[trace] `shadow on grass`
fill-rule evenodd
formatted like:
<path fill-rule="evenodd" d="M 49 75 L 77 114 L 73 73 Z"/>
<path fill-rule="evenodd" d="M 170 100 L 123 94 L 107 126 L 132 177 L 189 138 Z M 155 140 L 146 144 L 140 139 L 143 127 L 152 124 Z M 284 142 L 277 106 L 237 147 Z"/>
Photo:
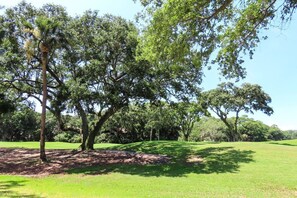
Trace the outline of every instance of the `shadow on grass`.
<path fill-rule="evenodd" d="M 200 148 L 198 147 L 206 143 L 195 143 L 173 142 L 142 142 L 114 147 L 113 149 L 139 152 L 143 153 L 158 154 L 169 156 L 171 158 L 170 163 L 164 164 L 135 165 L 123 164 L 116 164 L 95 166 L 73 169 L 66 171 L 70 174 L 83 174 L 90 175 L 114 173 L 119 173 L 144 176 L 158 176 L 181 177 L 191 173 L 198 174 L 227 173 L 239 172 L 240 164 L 245 163 L 249 163 L 253 161 L 253 155 L 254 151 L 248 150 L 238 150 L 233 147 L 214 147 Z M 189 161 L 190 158 L 199 159 L 198 161 L 194 162 Z"/>
<path fill-rule="evenodd" d="M 271 142 L 268 144 L 272 144 L 284 146 L 297 146 L 296 144 L 283 143 L 279 142 Z"/>
<path fill-rule="evenodd" d="M 0 181 L 0 197 L 15 198 L 21 198 L 19 197 L 26 198 L 41 198 L 41 196 L 34 195 L 30 194 L 22 194 L 12 189 L 19 187 L 24 186 L 26 182 L 25 180 L 20 181 L 16 181 L 10 180 L 12 181 Z"/>

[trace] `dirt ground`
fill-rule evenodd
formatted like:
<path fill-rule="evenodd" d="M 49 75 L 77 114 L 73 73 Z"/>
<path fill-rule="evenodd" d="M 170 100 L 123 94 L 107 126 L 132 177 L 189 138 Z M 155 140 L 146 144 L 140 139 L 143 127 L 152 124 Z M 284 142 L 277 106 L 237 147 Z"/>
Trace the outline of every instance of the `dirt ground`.
<path fill-rule="evenodd" d="M 49 162 L 43 163 L 39 162 L 39 150 L 35 149 L 16 149 L 0 148 L 0 174 L 24 175 L 33 176 L 40 176 L 54 174 L 62 174 L 69 169 L 87 167 L 100 165 L 117 164 L 155 164 L 166 163 L 171 159 L 168 157 L 160 155 L 146 154 L 142 154 L 131 152 L 124 151 L 106 150 L 83 151 L 83 152 L 67 150 L 47 150 L 46 153 Z"/>

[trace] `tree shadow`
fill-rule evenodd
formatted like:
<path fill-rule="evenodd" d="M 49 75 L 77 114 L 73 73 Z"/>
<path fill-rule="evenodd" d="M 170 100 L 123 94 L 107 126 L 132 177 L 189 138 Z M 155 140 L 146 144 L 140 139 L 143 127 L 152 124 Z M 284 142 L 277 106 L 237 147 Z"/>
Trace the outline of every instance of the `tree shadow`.
<path fill-rule="evenodd" d="M 286 143 L 274 142 L 269 142 L 269 144 L 273 144 L 283 146 L 297 146 L 297 145 L 293 144 Z"/>
<path fill-rule="evenodd" d="M 117 146 L 115 149 L 132 151 L 144 153 L 157 154 L 165 155 L 171 158 L 170 163 L 138 165 L 132 164 L 116 164 L 93 166 L 88 167 L 71 169 L 66 172 L 70 174 L 83 174 L 90 175 L 114 173 L 120 173 L 133 175 L 148 176 L 146 177 L 155 176 L 182 177 L 189 173 L 201 174 L 224 173 L 230 173 L 239 172 L 240 164 L 253 162 L 253 155 L 254 151 L 248 150 L 242 150 L 234 149 L 234 147 L 210 147 L 199 149 L 199 146 L 206 143 L 195 143 L 173 142 L 142 142 L 133 144 Z"/>
<path fill-rule="evenodd" d="M 24 186 L 27 181 L 23 180 L 19 181 L 15 181 L 12 180 L 8 181 L 0 181 L 0 197 L 15 198 L 21 198 L 19 197 L 26 198 L 40 198 L 43 196 L 39 196 L 30 194 L 22 194 L 13 190 L 15 188 L 19 187 Z"/>

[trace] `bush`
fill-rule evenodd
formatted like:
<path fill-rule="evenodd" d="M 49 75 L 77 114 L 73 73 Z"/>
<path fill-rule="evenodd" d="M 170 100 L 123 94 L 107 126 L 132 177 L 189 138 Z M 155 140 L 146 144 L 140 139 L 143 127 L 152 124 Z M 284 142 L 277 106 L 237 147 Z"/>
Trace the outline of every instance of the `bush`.
<path fill-rule="evenodd" d="M 269 126 L 266 125 L 260 121 L 256 121 L 252 119 L 246 118 L 245 119 L 238 128 L 238 131 L 241 135 L 241 139 L 244 141 L 251 141 L 256 142 L 263 141 L 267 141 Z"/>
<path fill-rule="evenodd" d="M 103 133 L 95 137 L 95 143 L 108 143 L 108 141 L 109 143 L 108 138 L 106 133 Z"/>
<path fill-rule="evenodd" d="M 0 117 L 0 140 L 7 141 L 35 141 L 39 139 L 39 136 L 36 136 L 36 132 L 40 133 L 39 132 L 39 118 L 37 113 L 32 109 L 31 108 L 24 105 L 19 105 L 21 106 L 18 106 L 16 111 L 11 112 L 4 114 L 3 113 Z"/>
<path fill-rule="evenodd" d="M 118 139 L 115 134 L 108 131 L 105 131 L 100 134 L 101 135 L 96 136 L 95 141 L 95 143 L 122 143 L 121 140 Z"/>
<path fill-rule="evenodd" d="M 55 134 L 54 141 L 61 142 L 78 143 L 80 143 L 82 140 L 81 135 L 74 132 L 68 131 L 70 132 L 61 132 L 56 135 Z"/>
<path fill-rule="evenodd" d="M 81 143 L 82 141 L 82 137 L 80 136 L 82 135 L 76 134 L 73 136 L 72 137 L 70 140 L 70 143 Z"/>
<path fill-rule="evenodd" d="M 226 126 L 218 119 L 211 117 L 205 117 L 200 120 L 200 121 L 195 123 L 192 134 L 191 135 L 189 139 L 191 141 L 222 141 L 226 140 L 225 129 L 226 131 Z"/>
<path fill-rule="evenodd" d="M 54 137 L 54 141 L 59 142 L 70 142 L 70 140 L 72 137 L 69 133 L 65 132 L 63 132 L 58 134 Z"/>
<path fill-rule="evenodd" d="M 283 138 L 288 139 L 297 139 L 297 130 L 286 130 L 288 131 L 283 131 L 283 133 L 285 137 Z"/>

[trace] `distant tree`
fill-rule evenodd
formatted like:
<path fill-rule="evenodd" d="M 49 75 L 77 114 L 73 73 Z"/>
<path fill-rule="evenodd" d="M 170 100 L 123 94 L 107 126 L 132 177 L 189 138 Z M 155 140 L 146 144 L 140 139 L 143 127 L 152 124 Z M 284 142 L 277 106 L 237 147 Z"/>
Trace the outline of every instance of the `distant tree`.
<path fill-rule="evenodd" d="M 0 115 L 3 114 L 10 112 L 14 110 L 15 110 L 15 105 L 13 103 L 13 101 L 12 101 L 6 97 L 3 93 L 0 93 Z"/>
<path fill-rule="evenodd" d="M 254 111 L 261 111 L 266 114 L 270 116 L 273 112 L 273 110 L 268 104 L 272 101 L 269 95 L 265 93 L 259 85 L 254 85 L 247 83 L 243 84 L 241 87 L 237 87 L 232 83 L 222 83 L 215 89 L 202 93 L 202 104 L 206 106 L 218 116 L 224 123 L 227 126 L 228 130 L 226 133 L 229 141 L 236 141 L 240 139 L 240 136 L 238 132 L 238 127 L 239 113 L 242 112 L 250 113 L 254 113 Z M 228 117 L 231 112 L 235 114 L 234 119 L 228 119 Z"/>
<path fill-rule="evenodd" d="M 194 123 L 199 120 L 200 116 L 206 114 L 205 110 L 199 107 L 197 103 L 183 102 L 169 103 L 162 101 L 153 103 L 147 103 L 136 105 L 129 105 L 128 109 L 127 107 L 126 107 L 114 115 L 107 123 L 108 127 L 103 127 L 107 130 L 111 130 L 115 127 L 114 132 L 118 135 L 119 139 L 122 135 L 130 136 L 131 140 L 130 141 L 150 140 L 177 140 L 179 136 L 187 142 L 192 131 Z M 126 137 L 124 141 L 129 141 Z"/>
<path fill-rule="evenodd" d="M 282 140 L 285 139 L 285 135 L 283 131 L 276 125 L 273 125 L 269 127 L 268 135 L 268 139 L 278 141 L 278 140 Z"/>
<path fill-rule="evenodd" d="M 148 121 L 148 114 L 149 110 L 147 109 L 146 105 L 139 105 L 131 104 L 128 106 L 123 108 L 116 113 L 105 123 L 103 128 L 100 134 L 100 141 L 119 143 L 127 143 L 132 142 L 149 140 L 149 132 L 145 128 Z"/>
<path fill-rule="evenodd" d="M 244 118 L 242 117 L 238 119 L 240 119 L 240 123 L 238 128 L 238 132 L 240 135 L 240 139 L 244 141 L 253 141 L 257 142 L 261 141 L 265 141 L 268 139 L 269 131 L 269 126 L 266 125 L 260 121 L 258 121 L 248 118 Z"/>
<path fill-rule="evenodd" d="M 283 131 L 284 135 L 285 135 L 285 139 L 297 139 L 297 130 L 285 130 L 287 131 Z"/>
<path fill-rule="evenodd" d="M 160 139 L 160 131 L 164 125 L 166 125 L 168 121 L 169 120 L 165 118 L 167 118 L 171 115 L 168 110 L 168 105 L 164 103 L 162 105 L 162 103 L 155 106 L 150 106 L 147 110 L 147 122 L 145 126 L 145 128 L 148 132 L 149 130 L 149 140 L 151 141 L 155 139 L 154 136 L 155 133 L 157 138 L 159 141 Z"/>
<path fill-rule="evenodd" d="M 145 127 L 149 132 L 150 136 L 150 140 L 156 140 L 154 139 L 161 140 L 159 139 L 168 140 L 177 140 L 179 135 L 179 133 L 181 130 L 181 124 L 179 121 L 177 112 L 176 105 L 173 105 L 166 102 L 157 102 L 159 103 L 149 105 L 147 113 L 148 121 L 145 126 Z"/>
<path fill-rule="evenodd" d="M 11 111 L 3 115 L 0 115 L 0 140 L 5 141 L 37 141 L 39 140 L 38 135 L 39 134 L 38 130 L 38 126 L 40 126 L 40 121 L 38 118 L 39 114 L 35 112 L 34 111 L 34 110 L 26 105 L 20 103 L 20 104 L 15 105 L 15 111 Z"/>
<path fill-rule="evenodd" d="M 193 103 L 187 102 L 179 102 L 174 105 L 175 115 L 176 115 L 175 118 L 177 123 L 180 127 L 180 131 L 182 134 L 183 140 L 185 141 L 189 141 L 189 138 L 192 132 L 194 125 L 195 122 L 199 121 L 201 116 L 204 115 L 208 115 L 207 112 L 207 110 L 202 108 L 201 106 L 196 103 L 192 102 Z"/>
<path fill-rule="evenodd" d="M 214 142 L 220 141 L 218 142 L 226 140 L 226 130 L 228 130 L 225 124 L 219 119 L 212 117 L 202 117 L 200 121 L 195 123 L 194 125 L 193 132 L 190 137 L 190 140 L 193 141 L 216 141 Z"/>

